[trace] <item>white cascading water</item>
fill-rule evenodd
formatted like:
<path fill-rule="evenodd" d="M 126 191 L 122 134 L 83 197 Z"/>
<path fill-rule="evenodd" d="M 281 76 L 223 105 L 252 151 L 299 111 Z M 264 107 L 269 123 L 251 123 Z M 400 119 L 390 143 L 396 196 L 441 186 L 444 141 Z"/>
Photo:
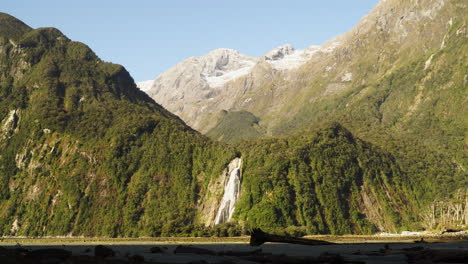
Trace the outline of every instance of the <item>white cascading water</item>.
<path fill-rule="evenodd" d="M 224 189 L 224 194 L 221 201 L 214 223 L 215 225 L 227 222 L 230 220 L 234 212 L 235 206 L 240 194 L 241 172 L 242 158 L 237 158 L 230 162 L 228 169 L 229 177 Z"/>

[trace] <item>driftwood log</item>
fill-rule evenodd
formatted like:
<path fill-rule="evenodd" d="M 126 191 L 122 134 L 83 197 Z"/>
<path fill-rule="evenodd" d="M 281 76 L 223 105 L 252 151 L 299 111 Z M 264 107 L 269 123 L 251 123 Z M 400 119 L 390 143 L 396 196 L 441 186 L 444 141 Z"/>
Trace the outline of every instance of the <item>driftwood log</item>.
<path fill-rule="evenodd" d="M 263 232 L 262 230 L 257 228 L 252 230 L 251 234 L 250 243 L 251 246 L 259 246 L 267 242 L 289 243 L 293 244 L 310 245 L 314 246 L 317 245 L 332 245 L 337 244 L 331 242 L 320 240 L 316 240 L 301 238 L 286 236 L 274 235 Z"/>

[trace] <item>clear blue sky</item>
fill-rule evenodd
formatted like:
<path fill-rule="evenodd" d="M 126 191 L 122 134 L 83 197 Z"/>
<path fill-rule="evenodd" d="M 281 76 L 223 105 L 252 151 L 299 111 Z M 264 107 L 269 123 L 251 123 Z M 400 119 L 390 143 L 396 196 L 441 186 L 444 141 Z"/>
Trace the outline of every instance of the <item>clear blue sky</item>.
<path fill-rule="evenodd" d="M 71 39 L 88 44 L 98 55 L 101 59 L 124 65 L 136 81 L 153 79 L 159 74 L 187 57 L 203 55 L 216 48 L 231 48 L 252 56 L 259 56 L 280 45 L 288 43 L 299 49 L 312 45 L 319 45 L 338 35 L 346 32 L 350 29 L 380 1 L 378 0 L 248 0 L 233 0 L 229 1 L 213 0 L 73 0 L 7 0 L 0 5 L 0 11 L 13 15 L 34 28 L 50 26 L 58 28 Z"/>

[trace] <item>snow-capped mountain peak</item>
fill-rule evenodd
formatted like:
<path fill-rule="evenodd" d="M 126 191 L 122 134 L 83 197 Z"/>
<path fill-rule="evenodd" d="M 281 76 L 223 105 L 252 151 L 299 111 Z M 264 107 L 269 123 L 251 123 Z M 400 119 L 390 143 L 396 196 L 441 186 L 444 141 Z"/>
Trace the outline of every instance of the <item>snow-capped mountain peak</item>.
<path fill-rule="evenodd" d="M 200 74 L 200 77 L 207 82 L 210 87 L 219 87 L 223 85 L 227 82 L 248 73 L 256 63 L 258 59 L 239 53 L 238 51 L 230 49 L 217 49 L 199 58 L 203 60 L 204 66 Z"/>
<path fill-rule="evenodd" d="M 270 51 L 263 56 L 264 59 L 268 61 L 268 60 L 273 61 L 282 59 L 286 56 L 294 53 L 295 52 L 295 48 L 290 44 L 287 44 L 280 46 Z"/>
<path fill-rule="evenodd" d="M 229 82 L 243 78 L 247 80 L 254 80 L 259 76 L 266 78 L 272 74 L 287 74 L 287 70 L 293 70 L 299 67 L 309 60 L 314 53 L 321 49 L 317 46 L 312 46 L 303 50 L 296 50 L 290 43 L 274 49 L 260 57 L 253 57 L 242 54 L 236 50 L 225 48 L 216 49 L 202 56 L 191 57 L 179 63 L 167 71 L 159 75 L 153 83 L 150 89 L 146 91 L 152 98 L 173 113 L 178 115 L 184 120 L 190 120 L 188 124 L 199 130 L 198 118 L 207 109 L 211 109 L 209 105 L 218 96 L 225 93 L 239 93 L 245 89 L 236 89 L 237 85 L 252 85 L 252 81 L 228 84 Z M 216 106 L 222 109 L 232 107 L 228 97 L 222 103 Z M 137 84 L 141 89 L 145 89 L 144 84 Z M 267 62 L 271 67 L 264 67 Z"/>
<path fill-rule="evenodd" d="M 297 50 L 290 44 L 285 44 L 270 51 L 261 58 L 269 63 L 274 69 L 281 70 L 289 70 L 297 68 L 302 65 L 309 60 L 312 56 L 314 54 L 320 50 L 320 46 L 311 46 L 303 50 Z"/>

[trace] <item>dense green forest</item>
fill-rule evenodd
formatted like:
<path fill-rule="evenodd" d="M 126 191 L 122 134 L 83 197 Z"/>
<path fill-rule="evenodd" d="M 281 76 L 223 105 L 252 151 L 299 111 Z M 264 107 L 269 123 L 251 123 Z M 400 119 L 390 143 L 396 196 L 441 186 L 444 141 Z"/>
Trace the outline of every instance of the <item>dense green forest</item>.
<path fill-rule="evenodd" d="M 431 165 L 439 156 L 428 153 L 426 159 L 410 159 L 421 155 L 410 148 L 407 156 L 399 157 L 358 138 L 338 123 L 330 123 L 290 137 L 274 138 L 229 145 L 213 141 L 193 130 L 138 89 L 130 75 L 122 66 L 101 61 L 85 44 L 70 40 L 55 28 L 32 29 L 13 17 L 0 12 L 0 235 L 47 236 L 71 235 L 102 236 L 235 235 L 248 232 L 249 228 L 258 227 L 295 234 L 331 233 L 336 234 L 396 231 L 406 228 L 420 228 L 419 210 L 438 189 L 434 187 L 425 195 L 426 187 L 437 184 L 449 190 L 466 183 L 466 178 L 456 178 L 448 167 Z M 235 157 L 243 157 L 242 194 L 232 222 L 213 227 L 205 227 L 206 215 L 201 208 L 209 189 Z M 231 117 L 249 120 L 247 126 L 258 122 L 255 117 L 244 112 Z M 217 204 L 222 197 L 214 197 Z"/>
<path fill-rule="evenodd" d="M 394 232 L 401 228 L 417 228 L 415 211 L 412 205 L 411 184 L 407 176 L 403 174 L 391 155 L 385 153 L 375 147 L 356 138 L 347 130 L 338 124 L 334 123 L 302 135 L 280 139 L 268 139 L 243 144 L 241 148 L 245 158 L 244 175 L 244 193 L 238 206 L 237 215 L 238 219 L 246 221 L 250 226 L 266 228 L 303 226 L 308 234 L 324 233 L 339 234 L 362 233 L 369 234 L 383 229 Z"/>
<path fill-rule="evenodd" d="M 137 88 L 128 73 L 122 66 L 103 62 L 84 44 L 71 41 L 56 29 L 50 28 L 31 29 L 23 25 L 23 38 L 12 38 L 7 29 L 1 36 L 1 81 L 0 114 L 3 118 L 1 139 L 0 174 L 0 226 L 2 234 L 10 234 L 13 223 L 16 219 L 19 224 L 17 235 L 58 235 L 123 236 L 144 235 L 149 236 L 172 233 L 192 222 L 196 213 L 195 205 L 198 198 L 198 191 L 213 177 L 218 175 L 236 154 L 233 149 L 213 142 L 184 125 L 182 121 L 165 110 Z M 3 13 L 1 17 L 3 32 L 9 25 L 16 30 L 21 22 Z"/>
<path fill-rule="evenodd" d="M 228 143 L 236 143 L 243 140 L 255 139 L 264 136 L 264 131 L 259 125 L 260 120 L 250 112 L 242 111 L 237 112 L 221 111 L 219 119 L 220 119 L 216 126 L 209 131 L 206 135 L 211 138 L 215 140 L 222 141 Z"/>

